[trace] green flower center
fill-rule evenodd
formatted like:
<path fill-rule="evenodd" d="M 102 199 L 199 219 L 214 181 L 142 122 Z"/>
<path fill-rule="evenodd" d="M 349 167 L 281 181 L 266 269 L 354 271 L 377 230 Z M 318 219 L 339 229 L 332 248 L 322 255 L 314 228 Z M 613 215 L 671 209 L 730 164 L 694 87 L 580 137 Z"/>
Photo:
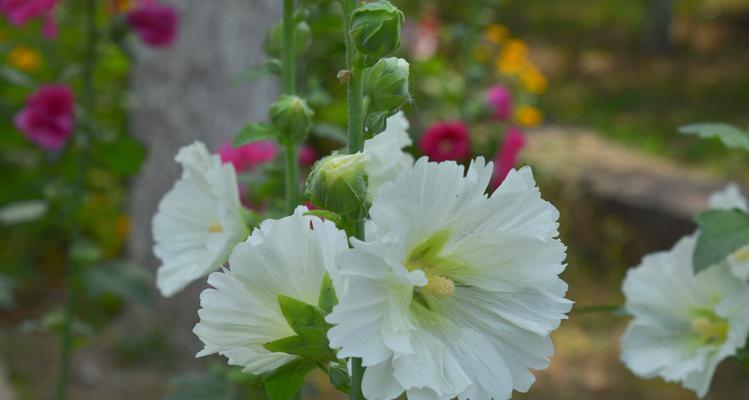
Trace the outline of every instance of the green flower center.
<path fill-rule="evenodd" d="M 414 295 L 414 299 L 431 310 L 431 302 L 429 297 L 434 296 L 442 298 L 448 297 L 454 293 L 455 289 L 455 283 L 449 276 L 450 270 L 460 264 L 459 260 L 452 259 L 441 255 L 442 251 L 450 237 L 450 232 L 446 230 L 436 233 L 415 247 L 409 256 L 405 265 L 409 271 L 413 271 L 417 269 L 421 270 L 426 274 L 428 281 L 427 285 L 416 289 Z"/>
<path fill-rule="evenodd" d="M 697 335 L 701 344 L 713 344 L 718 345 L 724 343 L 727 339 L 730 328 L 728 321 L 709 310 L 695 310 L 691 325 L 692 331 Z"/>

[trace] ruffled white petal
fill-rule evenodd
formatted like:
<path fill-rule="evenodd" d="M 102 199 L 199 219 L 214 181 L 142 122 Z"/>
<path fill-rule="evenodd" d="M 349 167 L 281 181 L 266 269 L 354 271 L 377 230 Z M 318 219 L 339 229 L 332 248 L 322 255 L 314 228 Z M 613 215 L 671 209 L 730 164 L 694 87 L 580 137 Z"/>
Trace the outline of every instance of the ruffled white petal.
<path fill-rule="evenodd" d="M 380 187 L 386 182 L 394 180 L 402 171 L 410 167 L 414 162 L 413 157 L 401 149 L 412 145 L 412 140 L 408 133 L 409 123 L 403 112 L 399 112 L 387 119 L 386 130 L 370 139 L 364 142 L 364 153 L 367 163 L 365 168 L 368 178 L 367 194 L 370 201 L 374 198 Z"/>
<path fill-rule="evenodd" d="M 213 289 L 206 289 L 201 295 L 200 321 L 193 330 L 205 346 L 198 356 L 218 353 L 227 357 L 230 364 L 243 366 L 246 371 L 257 374 L 268 372 L 294 359 L 292 355 L 270 352 L 263 347 L 265 343 L 290 336 L 295 334 L 284 319 L 278 304 L 278 295 L 285 295 L 314 305 L 318 304 L 322 280 L 326 271 L 331 273 L 334 283 L 339 282 L 333 262 L 337 252 L 348 247 L 345 233 L 338 230 L 332 222 L 302 215 L 308 210 L 300 206 L 293 215 L 277 220 L 269 220 L 262 223 L 246 241 L 236 247 L 229 260 L 231 269 L 211 274 L 208 280 Z"/>
<path fill-rule="evenodd" d="M 734 183 L 730 183 L 723 191 L 713 193 L 709 198 L 708 204 L 710 209 L 732 209 L 736 208 L 746 212 L 749 210 L 746 198 L 742 195 L 738 186 Z"/>
<path fill-rule="evenodd" d="M 164 296 L 171 296 L 195 280 L 219 268 L 227 259 L 233 247 L 246 238 L 248 230 L 244 223 L 240 212 L 241 208 L 234 168 L 231 164 L 222 165 L 219 156 L 210 154 L 202 143 L 197 142 L 181 149 L 175 159 L 182 164 L 183 172 L 182 177 L 160 202 L 158 211 L 153 220 L 152 231 L 155 243 L 153 252 L 163 262 L 157 273 L 157 285 Z"/>

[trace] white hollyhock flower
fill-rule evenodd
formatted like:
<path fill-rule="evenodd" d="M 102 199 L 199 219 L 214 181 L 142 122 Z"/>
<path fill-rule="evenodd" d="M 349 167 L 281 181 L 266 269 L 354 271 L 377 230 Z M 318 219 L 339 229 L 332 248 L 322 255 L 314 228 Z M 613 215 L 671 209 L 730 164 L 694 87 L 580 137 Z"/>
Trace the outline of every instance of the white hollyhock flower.
<path fill-rule="evenodd" d="M 278 295 L 284 295 L 317 306 L 325 271 L 329 272 L 334 283 L 338 281 L 334 263 L 335 257 L 348 246 L 346 234 L 336 228 L 332 222 L 305 215 L 306 207 L 298 207 L 293 215 L 277 220 L 265 220 L 246 241 L 236 246 L 229 259 L 230 268 L 210 275 L 207 282 L 214 288 L 204 290 L 201 295 L 200 320 L 193 331 L 205 345 L 199 356 L 218 353 L 227 357 L 229 364 L 243 366 L 245 371 L 256 374 L 267 373 L 297 358 L 293 354 L 270 352 L 262 346 L 269 342 L 296 335 L 283 316 L 278 301 Z"/>
<path fill-rule="evenodd" d="M 393 180 L 404 170 L 414 164 L 413 156 L 401 150 L 413 143 L 408 133 L 409 123 L 403 112 L 399 112 L 387 119 L 386 130 L 370 139 L 365 141 L 363 153 L 367 162 L 365 169 L 368 176 L 367 194 L 370 202 L 383 183 Z"/>
<path fill-rule="evenodd" d="M 629 271 L 623 285 L 627 310 L 634 317 L 622 339 L 622 361 L 636 374 L 644 378 L 661 377 L 667 381 L 678 382 L 701 397 L 707 393 L 713 374 L 720 361 L 735 354 L 737 350 L 745 345 L 749 328 L 749 313 L 746 308 L 749 303 L 749 286 L 735 278 L 725 265 L 715 266 L 693 275 L 692 256 L 695 244 L 695 237 L 687 237 L 679 241 L 672 250 L 644 256 L 641 265 Z"/>
<path fill-rule="evenodd" d="M 171 296 L 192 282 L 218 268 L 225 262 L 234 246 L 246 238 L 249 232 L 241 214 L 241 206 L 234 167 L 230 164 L 222 164 L 219 156 L 211 154 L 203 143 L 197 142 L 181 148 L 175 159 L 182 165 L 183 171 L 182 176 L 160 202 L 158 211 L 152 220 L 152 232 L 155 243 L 154 252 L 162 263 L 157 272 L 157 285 L 163 296 Z"/>
<path fill-rule="evenodd" d="M 473 162 L 464 177 L 464 168 L 453 162 L 432 163 L 423 158 L 391 182 L 385 183 L 375 197 L 366 231 L 366 241 L 352 240 L 354 248 L 345 251 L 336 259 L 342 277 L 347 280 L 347 291 L 327 319 L 335 325 L 328 334 L 332 348 L 340 348 L 338 357 L 361 357 L 367 368 L 363 380 L 363 392 L 369 400 L 394 399 L 406 390 L 409 399 L 507 399 L 513 390 L 527 391 L 535 378 L 528 368 L 545 369 L 554 350 L 549 333 L 558 327 L 572 303 L 565 299 L 566 285 L 558 276 L 564 269 L 565 247 L 557 238 L 558 211 L 541 197 L 529 168 L 511 172 L 501 186 L 490 197 L 485 194 L 494 167 L 480 158 Z"/>
<path fill-rule="evenodd" d="M 725 190 L 712 194 L 709 199 L 709 207 L 712 209 L 738 209 L 745 212 L 749 211 L 746 198 L 744 198 L 736 184 L 732 183 L 727 186 Z M 745 281 L 749 280 L 749 245 L 741 248 L 728 257 L 726 261 L 734 275 Z"/>

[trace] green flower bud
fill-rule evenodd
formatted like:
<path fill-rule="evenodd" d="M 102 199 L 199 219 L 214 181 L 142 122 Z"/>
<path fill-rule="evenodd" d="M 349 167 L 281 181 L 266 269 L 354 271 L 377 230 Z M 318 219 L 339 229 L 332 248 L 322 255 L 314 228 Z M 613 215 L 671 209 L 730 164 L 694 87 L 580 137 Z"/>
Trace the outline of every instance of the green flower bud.
<path fill-rule="evenodd" d="M 357 9 L 352 14 L 350 35 L 358 51 L 363 54 L 375 58 L 380 58 L 389 55 L 400 47 L 400 35 L 405 16 L 401 11 L 386 0 L 380 0 L 375 2 L 368 3 Z"/>
<path fill-rule="evenodd" d="M 273 126 L 280 134 L 282 139 L 286 139 L 290 140 L 294 143 L 301 143 L 312 128 L 312 119 L 314 112 L 306 103 L 302 98 L 292 95 L 282 95 L 271 107 L 269 111 L 269 116 Z"/>
<path fill-rule="evenodd" d="M 334 154 L 326 157 L 316 162 L 306 182 L 306 194 L 315 205 L 342 215 L 354 218 L 360 218 L 366 215 L 367 178 L 365 169 L 366 160 L 362 152 L 354 154 Z"/>
<path fill-rule="evenodd" d="M 394 114 L 410 100 L 409 83 L 409 64 L 404 59 L 396 58 L 387 58 L 379 60 L 375 65 L 363 70 L 364 90 L 367 103 L 367 128 L 372 135 L 384 131 L 386 119 Z"/>
<path fill-rule="evenodd" d="M 311 30 L 309 25 L 304 20 L 296 24 L 294 32 L 294 52 L 296 57 L 307 51 L 310 46 L 312 41 Z M 282 57 L 283 39 L 283 26 L 281 21 L 272 27 L 265 43 L 265 49 L 267 53 L 275 57 Z"/>

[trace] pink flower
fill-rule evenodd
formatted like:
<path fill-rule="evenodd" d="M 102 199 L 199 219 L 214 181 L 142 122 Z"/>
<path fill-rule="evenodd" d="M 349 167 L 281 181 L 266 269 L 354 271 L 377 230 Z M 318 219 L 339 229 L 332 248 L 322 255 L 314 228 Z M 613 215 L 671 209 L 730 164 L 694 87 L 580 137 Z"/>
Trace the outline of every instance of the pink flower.
<path fill-rule="evenodd" d="M 27 139 L 48 150 L 59 150 L 72 133 L 74 125 L 74 93 L 68 86 L 60 85 L 45 85 L 27 99 L 25 108 L 20 111 L 14 118 L 15 126 L 24 133 Z"/>
<path fill-rule="evenodd" d="M 462 160 L 470 157 L 470 138 L 468 128 L 462 121 L 455 121 L 451 122 L 443 122 L 437 123 L 428 128 L 419 141 L 419 147 L 423 154 L 427 155 L 430 160 L 438 162 L 448 160 Z"/>
<path fill-rule="evenodd" d="M 258 141 L 249 143 L 235 148 L 228 142 L 221 145 L 217 152 L 224 163 L 232 163 L 237 172 L 242 172 L 253 168 L 261 164 L 272 161 L 276 155 L 276 144 L 272 141 L 269 140 L 265 141 Z"/>
<path fill-rule="evenodd" d="M 48 38 L 54 38 L 57 34 L 57 26 L 53 16 L 53 12 L 58 0 L 0 0 L 0 13 L 6 16 L 10 23 L 16 26 L 22 26 L 34 19 L 41 18 L 44 20 L 43 35 Z"/>
<path fill-rule="evenodd" d="M 175 9 L 171 6 L 156 3 L 152 1 L 145 1 L 141 0 L 134 10 L 129 12 L 126 18 L 128 23 L 137 33 L 144 42 L 153 47 L 168 47 L 175 41 L 178 22 L 178 16 Z"/>
<path fill-rule="evenodd" d="M 317 159 L 317 154 L 315 150 L 311 146 L 303 145 L 299 151 L 299 164 L 303 166 L 308 167 L 315 163 Z"/>
<path fill-rule="evenodd" d="M 494 172 L 491 184 L 492 189 L 497 189 L 517 162 L 518 155 L 525 146 L 526 139 L 521 130 L 516 127 L 512 126 L 508 128 L 499 153 L 495 156 L 494 165 Z"/>
<path fill-rule="evenodd" d="M 499 85 L 495 85 L 488 90 L 486 94 L 486 101 L 492 112 L 492 119 L 499 121 L 507 120 L 512 114 L 512 93 L 505 86 Z"/>

